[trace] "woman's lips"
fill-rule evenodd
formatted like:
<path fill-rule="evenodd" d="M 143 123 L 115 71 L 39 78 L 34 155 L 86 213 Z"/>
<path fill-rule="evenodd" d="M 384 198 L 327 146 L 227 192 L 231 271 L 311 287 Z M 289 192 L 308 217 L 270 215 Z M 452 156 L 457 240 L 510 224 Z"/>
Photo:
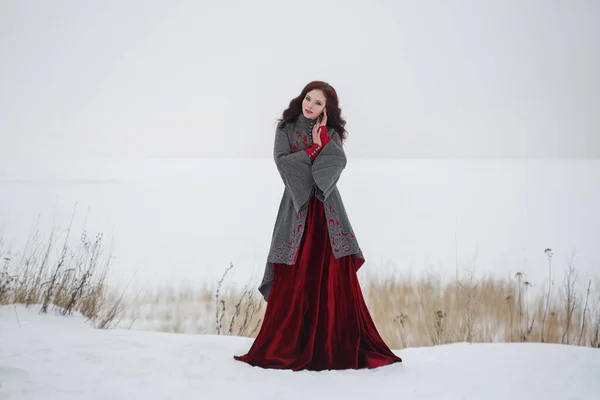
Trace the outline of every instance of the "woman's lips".
<path fill-rule="evenodd" d="M 305 109 L 305 112 L 308 114 L 312 114 L 312 111 Z"/>

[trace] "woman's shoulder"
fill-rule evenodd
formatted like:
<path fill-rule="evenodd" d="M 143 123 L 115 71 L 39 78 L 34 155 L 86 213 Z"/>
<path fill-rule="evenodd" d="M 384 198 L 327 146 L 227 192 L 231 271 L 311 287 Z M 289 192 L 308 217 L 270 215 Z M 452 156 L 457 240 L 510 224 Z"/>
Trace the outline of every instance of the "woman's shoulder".
<path fill-rule="evenodd" d="M 327 129 L 329 136 L 333 138 L 335 136 L 337 136 L 338 138 L 342 138 L 341 137 L 338 132 L 335 128 L 331 126 L 327 126 Z"/>
<path fill-rule="evenodd" d="M 277 120 L 276 128 L 277 132 L 282 132 L 289 133 L 292 128 L 293 130 L 294 125 L 294 121 Z"/>

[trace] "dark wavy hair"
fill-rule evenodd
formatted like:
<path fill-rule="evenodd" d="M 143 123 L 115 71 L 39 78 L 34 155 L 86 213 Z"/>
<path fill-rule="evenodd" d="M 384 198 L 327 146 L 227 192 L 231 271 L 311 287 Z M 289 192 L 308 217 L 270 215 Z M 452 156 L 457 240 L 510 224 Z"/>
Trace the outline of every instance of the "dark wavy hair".
<path fill-rule="evenodd" d="M 327 126 L 333 128 L 340 136 L 343 143 L 347 137 L 347 132 L 345 128 L 346 122 L 341 115 L 337 93 L 333 87 L 327 83 L 322 81 L 314 81 L 307 84 L 302 90 L 299 96 L 291 100 L 287 109 L 283 112 L 282 116 L 279 120 L 279 126 L 282 126 L 287 122 L 295 121 L 302 112 L 302 102 L 307 93 L 315 89 L 321 90 L 324 94 L 326 98 Z"/>

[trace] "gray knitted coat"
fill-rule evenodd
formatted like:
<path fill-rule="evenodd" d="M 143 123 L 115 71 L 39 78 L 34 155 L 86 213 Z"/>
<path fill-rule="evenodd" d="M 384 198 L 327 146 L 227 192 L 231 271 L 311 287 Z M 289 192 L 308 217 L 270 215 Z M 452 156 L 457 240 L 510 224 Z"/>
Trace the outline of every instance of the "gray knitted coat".
<path fill-rule="evenodd" d="M 357 269 L 364 263 L 364 257 L 352 228 L 337 186 L 340 176 L 346 165 L 347 160 L 339 134 L 333 129 L 328 127 L 328 132 L 331 139 L 321 150 L 313 161 L 304 150 L 312 145 L 312 130 L 315 120 L 308 119 L 301 114 L 296 120 L 278 125 L 275 135 L 274 158 L 276 166 L 285 186 L 275 224 L 263 278 L 258 289 L 267 301 L 274 275 L 274 264 L 286 264 L 291 266 L 295 264 L 301 239 L 304 232 L 309 198 L 314 195 L 323 203 L 330 240 L 330 247 L 322 251 L 332 251 L 336 260 L 347 255 L 355 258 Z"/>

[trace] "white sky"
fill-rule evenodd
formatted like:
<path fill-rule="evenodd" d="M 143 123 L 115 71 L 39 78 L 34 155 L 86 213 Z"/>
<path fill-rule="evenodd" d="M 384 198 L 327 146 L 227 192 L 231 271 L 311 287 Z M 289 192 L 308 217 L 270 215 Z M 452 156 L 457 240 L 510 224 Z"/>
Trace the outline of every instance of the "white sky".
<path fill-rule="evenodd" d="M 310 79 L 326 80 L 337 88 L 349 132 L 348 151 L 360 157 L 600 157 L 600 1 L 474 1 L 321 0 L 289 1 L 39 1 L 0 0 L 0 157 L 271 157 L 275 119 Z"/>

